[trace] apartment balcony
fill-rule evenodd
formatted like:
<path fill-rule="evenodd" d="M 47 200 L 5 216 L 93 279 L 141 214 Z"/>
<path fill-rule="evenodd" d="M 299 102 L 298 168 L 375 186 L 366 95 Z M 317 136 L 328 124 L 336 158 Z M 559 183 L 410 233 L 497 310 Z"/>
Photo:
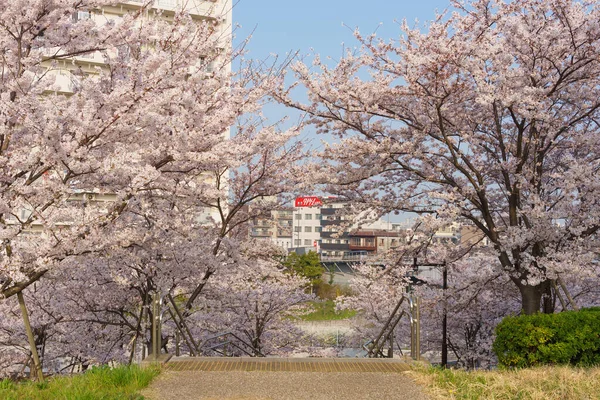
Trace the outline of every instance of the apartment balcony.
<path fill-rule="evenodd" d="M 362 238 L 352 237 L 349 243 L 350 250 L 355 251 L 360 251 L 375 252 L 377 249 L 377 242 L 375 238 L 371 237 Z"/>
<path fill-rule="evenodd" d="M 173 12 L 181 10 L 185 6 L 186 11 L 191 15 L 195 16 L 208 17 L 223 12 L 223 6 L 219 7 L 216 3 L 220 0 L 154 0 L 154 8 Z M 146 2 L 148 0 L 131 0 L 127 1 L 123 1 L 120 3 L 127 5 L 133 5 L 138 6 Z"/>
<path fill-rule="evenodd" d="M 282 229 L 277 231 L 277 236 L 280 237 L 292 237 L 292 232 L 293 231 L 289 230 Z"/>
<path fill-rule="evenodd" d="M 321 255 L 321 261 L 324 262 L 364 262 L 379 261 L 376 254 L 365 254 L 363 253 L 359 254 L 346 252 L 341 255 Z"/>
<path fill-rule="evenodd" d="M 271 237 L 273 236 L 273 232 L 266 230 L 253 230 L 255 229 L 251 230 L 250 235 L 252 237 Z"/>
<path fill-rule="evenodd" d="M 349 245 L 344 243 L 327 243 L 321 242 L 320 246 L 322 251 L 346 251 L 350 250 Z"/>
<path fill-rule="evenodd" d="M 373 252 L 377 250 L 377 246 L 375 244 L 371 245 L 367 244 L 351 244 L 353 243 L 349 244 L 349 247 L 351 251 L 371 251 Z"/>
<path fill-rule="evenodd" d="M 336 220 L 329 220 L 323 219 L 320 221 L 320 225 L 323 226 L 335 226 L 340 225 L 342 221 L 338 219 Z"/>
<path fill-rule="evenodd" d="M 256 220 L 251 222 L 251 226 L 254 228 L 270 228 L 273 226 L 273 222 L 268 220 Z"/>
<path fill-rule="evenodd" d="M 347 232 L 343 232 L 340 236 L 337 230 L 333 231 L 328 231 L 322 230 L 320 233 L 321 238 L 324 239 L 340 239 L 347 240 L 348 236 Z"/>
<path fill-rule="evenodd" d="M 286 221 L 288 220 L 292 220 L 293 218 L 293 213 L 290 211 L 278 211 L 277 214 L 277 219 L 280 220 Z"/>

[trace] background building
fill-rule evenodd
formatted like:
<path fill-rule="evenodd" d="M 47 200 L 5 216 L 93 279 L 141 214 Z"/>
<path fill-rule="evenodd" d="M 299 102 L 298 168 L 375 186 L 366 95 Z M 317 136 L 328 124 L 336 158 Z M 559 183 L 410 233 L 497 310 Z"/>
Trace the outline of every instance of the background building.
<path fill-rule="evenodd" d="M 267 240 L 272 242 L 286 250 L 286 251 L 292 247 L 292 237 L 293 211 L 290 209 L 274 209 L 276 210 L 265 211 L 258 216 L 249 221 L 250 228 L 249 233 L 250 238 L 258 240 Z"/>
<path fill-rule="evenodd" d="M 171 18 L 175 11 L 185 9 L 193 19 L 199 21 L 218 18 L 219 22 L 216 26 L 218 36 L 221 40 L 222 49 L 231 47 L 232 33 L 232 4 L 230 0 L 155 0 L 148 13 L 161 11 L 163 17 L 167 19 Z M 98 75 L 98 68 L 106 68 L 104 58 L 100 50 L 92 53 L 83 54 L 58 61 L 49 62 L 44 65 L 48 69 L 47 73 L 56 76 L 56 84 L 47 91 L 67 94 L 75 92 L 82 75 Z M 106 5 L 98 9 L 78 12 L 72 16 L 73 20 L 92 20 L 99 24 L 104 24 L 109 21 L 118 19 L 127 13 L 140 9 L 148 0 L 116 1 L 114 5 Z M 228 72 L 231 70 L 231 64 L 227 63 Z M 109 51 L 118 51 L 117 48 Z"/>

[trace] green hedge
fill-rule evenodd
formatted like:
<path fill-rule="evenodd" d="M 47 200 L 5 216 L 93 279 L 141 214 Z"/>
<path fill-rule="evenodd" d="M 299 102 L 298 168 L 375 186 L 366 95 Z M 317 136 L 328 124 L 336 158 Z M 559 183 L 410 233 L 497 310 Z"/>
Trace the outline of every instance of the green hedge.
<path fill-rule="evenodd" d="M 508 367 L 527 367 L 548 364 L 566 364 L 582 366 L 600 365 L 600 306 L 575 312 L 571 311 L 554 314 L 541 314 L 507 317 L 496 327 L 496 338 L 493 345 L 493 349 L 497 356 L 501 366 Z"/>

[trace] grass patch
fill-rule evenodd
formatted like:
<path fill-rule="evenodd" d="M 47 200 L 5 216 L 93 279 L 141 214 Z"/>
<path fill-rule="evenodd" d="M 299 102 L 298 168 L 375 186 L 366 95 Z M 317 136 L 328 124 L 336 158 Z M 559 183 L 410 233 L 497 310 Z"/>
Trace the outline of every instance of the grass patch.
<path fill-rule="evenodd" d="M 445 370 L 431 367 L 415 368 L 411 375 L 421 384 L 425 385 L 432 399 L 479 399 L 502 400 L 514 399 L 541 400 L 563 400 L 600 399 L 600 368 L 580 368 L 564 366 L 511 370 L 483 371 Z"/>
<path fill-rule="evenodd" d="M 53 399 L 76 400 L 95 400 L 99 399 L 114 400 L 138 400 L 144 398 L 138 392 L 145 387 L 160 373 L 159 367 L 154 367 L 142 369 L 137 366 L 122 366 L 117 368 L 97 367 L 78 375 L 52 377 L 41 383 L 26 381 L 16 383 L 8 380 L 0 381 L 0 399 L 9 400 L 48 400 Z"/>
<path fill-rule="evenodd" d="M 336 320 L 340 320 L 352 318 L 356 315 L 356 310 L 347 310 L 336 311 L 335 306 L 335 302 L 332 300 L 328 300 L 324 301 L 315 301 L 310 303 L 314 308 L 316 310 L 308 314 L 302 316 L 301 319 L 305 321 L 315 321 Z"/>

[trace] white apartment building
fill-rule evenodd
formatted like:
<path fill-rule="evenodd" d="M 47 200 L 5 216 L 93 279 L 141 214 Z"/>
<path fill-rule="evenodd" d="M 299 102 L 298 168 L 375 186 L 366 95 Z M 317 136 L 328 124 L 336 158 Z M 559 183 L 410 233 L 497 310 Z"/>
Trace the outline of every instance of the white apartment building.
<path fill-rule="evenodd" d="M 310 250 L 318 251 L 319 242 L 321 239 L 321 222 L 322 216 L 320 211 L 322 207 L 294 207 L 293 212 L 293 247 L 296 248 L 302 247 L 312 249 Z"/>
<path fill-rule="evenodd" d="M 154 0 L 147 13 L 158 12 L 167 20 L 173 16 L 175 12 L 185 10 L 193 20 L 200 21 L 208 19 L 218 19 L 216 37 L 220 38 L 220 49 L 230 49 L 232 37 L 232 0 Z M 98 70 L 107 67 L 100 51 L 87 54 L 76 56 L 46 64 L 49 74 L 56 76 L 56 82 L 48 92 L 54 92 L 69 95 L 76 91 L 80 74 L 93 75 L 98 74 Z M 121 18 L 127 13 L 139 10 L 143 5 L 148 4 L 148 0 L 132 0 L 117 2 L 112 5 L 106 5 L 99 9 L 84 11 L 80 11 L 72 16 L 73 20 L 91 20 L 98 24 L 103 24 L 109 21 Z M 100 194 L 91 189 L 88 194 L 81 193 L 73 196 L 74 201 L 82 196 L 93 201 L 113 201 L 116 196 L 109 194 Z M 215 210 L 204 210 L 198 217 L 200 224 L 220 218 Z M 225 74 L 231 71 L 231 60 L 224 60 Z M 226 129 L 223 133 L 224 138 L 230 138 L 230 130 Z M 213 179 L 204 177 L 203 179 Z"/>
<path fill-rule="evenodd" d="M 220 23 L 216 25 L 217 32 L 215 33 L 220 40 L 220 49 L 227 49 L 231 48 L 232 30 L 232 0 L 155 0 L 146 13 L 161 12 L 162 17 L 168 19 L 177 11 L 184 10 L 189 13 L 192 19 L 199 21 L 218 18 Z M 82 75 L 97 75 L 99 70 L 107 67 L 102 52 L 96 51 L 63 59 L 43 62 L 42 66 L 46 68 L 43 74 L 56 77 L 55 83 L 47 89 L 45 93 L 56 93 L 68 96 L 75 92 Z M 92 20 L 98 25 L 121 18 L 127 13 L 139 10 L 149 0 L 131 0 L 118 2 L 96 9 L 85 11 L 80 11 L 72 15 L 73 21 L 86 20 Z M 101 210 L 105 210 L 103 203 L 109 204 L 115 201 L 116 195 L 108 193 L 98 193 L 93 187 L 85 190 L 76 190 L 69 198 L 68 202 L 90 202 L 99 206 Z M 18 220 L 26 221 L 32 213 L 31 209 L 23 208 L 18 212 L 18 216 L 14 217 L 9 216 L 7 222 L 11 224 L 19 224 Z M 198 218 L 201 223 L 219 218 L 217 213 L 209 209 L 200 213 Z M 43 231 L 43 225 L 39 222 L 33 222 L 25 231 L 39 233 Z M 225 72 L 230 72 L 231 64 L 228 60 L 224 60 Z M 223 132 L 225 138 L 229 137 L 230 133 L 228 129 Z M 109 48 L 108 52 L 117 50 Z"/>
<path fill-rule="evenodd" d="M 232 35 L 232 0 L 154 0 L 151 8 L 146 12 L 161 11 L 163 18 L 170 18 L 175 11 L 186 10 L 194 20 L 219 19 L 217 36 L 221 39 L 221 48 L 230 48 Z M 67 94 L 75 92 L 79 80 L 78 74 L 98 74 L 97 70 L 106 66 L 102 54 L 98 52 L 67 58 L 46 66 L 56 77 L 56 83 L 50 91 Z M 127 13 L 140 9 L 149 0 L 132 0 L 117 2 L 113 5 L 107 5 L 97 10 L 81 11 L 72 16 L 74 20 L 89 19 L 101 24 L 120 18 Z M 227 62 L 227 68 L 231 69 L 231 64 Z"/>

